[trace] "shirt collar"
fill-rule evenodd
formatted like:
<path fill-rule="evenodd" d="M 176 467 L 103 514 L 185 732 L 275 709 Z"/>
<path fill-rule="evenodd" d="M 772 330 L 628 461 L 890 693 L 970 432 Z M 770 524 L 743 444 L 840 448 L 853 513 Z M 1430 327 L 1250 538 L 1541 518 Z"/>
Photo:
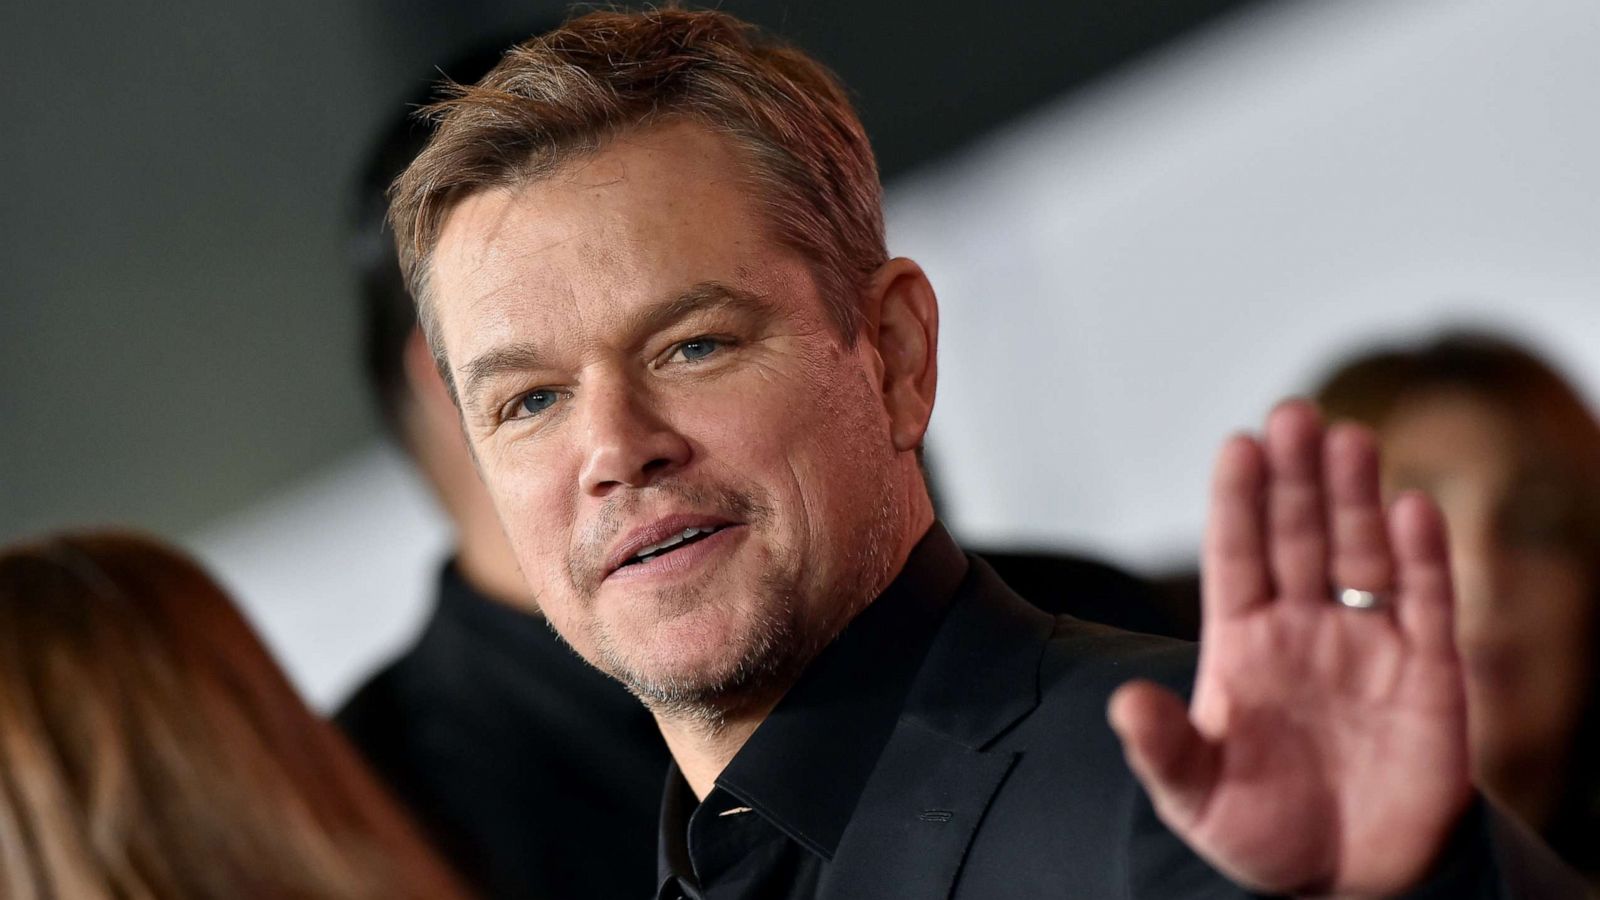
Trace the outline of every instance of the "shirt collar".
<path fill-rule="evenodd" d="M 826 859 L 831 859 L 863 788 L 898 719 L 908 691 L 935 632 L 968 567 L 968 561 L 943 526 L 936 522 L 913 550 L 901 572 L 881 596 L 856 617 L 815 659 L 717 779 L 717 786 L 742 801 L 799 844 Z M 683 780 L 674 768 L 668 787 L 669 796 Z"/>
<path fill-rule="evenodd" d="M 658 899 L 674 896 L 668 887 L 673 879 L 692 876 L 694 869 L 688 850 L 687 837 L 690 820 L 698 802 L 675 762 L 669 763 L 662 801 L 659 823 L 657 865 Z"/>

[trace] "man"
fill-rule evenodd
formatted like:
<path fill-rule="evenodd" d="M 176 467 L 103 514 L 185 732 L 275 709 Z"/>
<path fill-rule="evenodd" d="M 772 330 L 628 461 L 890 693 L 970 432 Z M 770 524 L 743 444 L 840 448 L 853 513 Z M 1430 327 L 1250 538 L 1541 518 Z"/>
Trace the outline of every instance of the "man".
<path fill-rule="evenodd" d="M 406 116 L 387 132 L 360 183 L 355 250 L 361 276 L 366 370 L 384 422 L 419 467 L 456 529 L 457 548 L 439 576 L 437 605 L 417 642 L 359 689 L 336 718 L 367 759 L 412 810 L 461 874 L 486 898 L 640 896 L 653 885 L 657 802 L 669 758 L 652 719 L 621 686 L 591 668 L 564 646 L 539 615 L 462 438 L 457 415 L 423 339 L 384 224 L 384 189 L 421 148 L 427 134 Z M 469 56 L 445 69 L 454 76 L 477 78 L 499 59 L 498 46 L 493 54 Z"/>
<path fill-rule="evenodd" d="M 876 168 L 864 133 L 841 90 L 817 64 L 717 12 L 592 13 L 515 50 L 479 84 L 440 106 L 436 136 L 395 185 L 391 210 L 402 264 L 435 357 L 519 563 L 551 625 L 587 660 L 627 685 L 653 713 L 675 760 L 662 804 L 658 897 L 1221 897 L 1245 890 L 1383 896 L 1421 886 L 1443 897 L 1479 889 L 1488 897 L 1528 871 L 1467 783 L 1459 666 L 1449 639 L 1449 585 L 1437 513 L 1422 497 L 1406 497 L 1386 518 L 1378 503 L 1372 437 L 1355 427 L 1325 432 L 1304 403 L 1277 409 L 1263 439 L 1235 437 L 1220 455 L 1206 552 L 1208 617 L 1191 706 L 1139 676 L 1183 686 L 1195 661 L 1189 646 L 1039 614 L 957 550 L 934 516 L 917 458 L 936 392 L 937 301 L 920 268 L 885 252 Z"/>

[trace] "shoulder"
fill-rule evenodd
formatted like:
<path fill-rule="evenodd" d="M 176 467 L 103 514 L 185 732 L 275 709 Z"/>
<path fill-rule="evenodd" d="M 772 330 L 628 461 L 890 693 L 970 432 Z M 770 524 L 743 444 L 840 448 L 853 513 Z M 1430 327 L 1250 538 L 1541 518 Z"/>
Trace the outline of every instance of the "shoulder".
<path fill-rule="evenodd" d="M 1126 774 L 1121 748 L 1107 722 L 1108 699 L 1117 688 L 1133 679 L 1150 679 L 1185 696 L 1191 692 L 1198 645 L 1178 639 L 1132 632 L 1070 616 L 1043 613 L 1004 584 L 989 567 L 976 559 L 926 667 L 930 683 L 959 683 L 942 696 L 927 690 L 913 697 L 920 709 L 943 708 L 945 730 L 973 745 L 1004 752 L 1018 751 L 1033 759 L 1071 760 L 1065 767 L 1051 763 L 1054 772 L 1068 780 Z"/>
<path fill-rule="evenodd" d="M 362 736 L 392 724 L 406 707 L 403 684 L 406 680 L 407 656 L 403 654 L 391 660 L 361 683 L 343 702 L 334 713 L 333 720 L 345 733 L 359 744 L 364 743 Z"/>
<path fill-rule="evenodd" d="M 1154 681 L 1186 698 L 1192 690 L 1197 646 L 1186 641 L 1129 632 L 1067 616 L 1050 617 L 1050 631 L 1037 655 L 1035 702 L 994 748 L 1021 751 L 1036 763 L 1048 759 L 1043 777 L 1075 782 L 1081 779 L 1123 781 L 1128 778 L 1121 747 L 1106 716 L 1111 695 L 1122 685 L 1137 679 Z"/>
<path fill-rule="evenodd" d="M 1197 646 L 1188 642 L 1129 632 L 1064 616 L 1053 618 L 1052 631 L 1040 654 L 1037 671 L 1037 703 L 1001 745 L 1029 753 L 1035 763 L 1048 759 L 1042 778 L 1071 781 L 1111 779 L 1099 786 L 1108 789 L 1112 782 L 1132 784 L 1119 741 L 1110 726 L 1107 712 L 1112 694 L 1125 683 L 1140 679 L 1154 681 L 1185 697 L 1191 693 Z"/>
<path fill-rule="evenodd" d="M 1135 679 L 1149 679 L 1185 695 L 1191 690 L 1199 645 L 1184 640 L 1132 632 L 1060 614 L 1054 618 L 1052 630 L 1041 659 L 1040 674 L 1041 692 L 1045 695 L 1064 692 L 1087 692 L 1107 695 L 1124 682 Z"/>
<path fill-rule="evenodd" d="M 1043 618 L 1046 629 L 1032 669 L 1036 677 L 1036 703 L 981 752 L 1010 760 L 1009 774 L 995 794 L 974 840 L 960 896 L 1008 896 L 1009 887 L 1024 882 L 1044 892 L 1075 884 L 1092 896 L 1240 896 L 1161 824 L 1141 787 L 1127 767 L 1120 742 L 1106 720 L 1110 696 L 1119 686 L 1133 679 L 1151 679 L 1185 695 L 1191 689 L 1197 645 L 1180 640 L 1135 633 L 1063 615 Z"/>
<path fill-rule="evenodd" d="M 335 711 L 332 720 L 367 757 L 382 767 L 385 756 L 403 755 L 407 748 L 429 729 L 429 723 L 441 717 L 451 718 L 458 704 L 452 700 L 456 650 L 452 648 L 459 639 L 448 634 L 453 631 L 438 607 L 414 641 L 361 682 Z"/>
<path fill-rule="evenodd" d="M 408 767 L 416 743 L 424 730 L 424 723 L 448 708 L 448 704 L 440 704 L 430 696 L 433 692 L 425 670 L 429 667 L 424 653 L 415 645 L 392 659 L 358 686 L 333 714 L 332 720 L 369 763 L 391 778 L 396 770 Z"/>
<path fill-rule="evenodd" d="M 1091 734 L 1111 732 L 1106 722 L 1106 705 L 1113 690 L 1131 679 L 1150 679 L 1186 695 L 1190 690 L 1197 656 L 1196 645 L 1182 640 L 1132 632 L 1070 616 L 1045 613 L 1010 589 L 983 561 L 975 558 L 926 658 L 918 687 L 909 700 L 910 709 L 921 719 L 974 746 L 987 746 L 999 735 L 1051 744 L 1084 740 Z"/>
<path fill-rule="evenodd" d="M 1071 698 L 1103 699 L 1120 684 L 1136 678 L 1151 679 L 1185 695 L 1191 689 L 1198 645 L 1179 638 L 1136 632 L 1067 614 L 1046 612 L 1042 605 L 1018 593 L 981 559 L 974 559 L 947 621 L 943 645 L 961 649 L 949 656 L 986 657 L 984 668 L 1013 672 L 1006 678 L 1014 691 L 1037 692 L 1041 702 Z M 1061 585 L 1057 590 L 1077 592 L 1073 585 Z"/>

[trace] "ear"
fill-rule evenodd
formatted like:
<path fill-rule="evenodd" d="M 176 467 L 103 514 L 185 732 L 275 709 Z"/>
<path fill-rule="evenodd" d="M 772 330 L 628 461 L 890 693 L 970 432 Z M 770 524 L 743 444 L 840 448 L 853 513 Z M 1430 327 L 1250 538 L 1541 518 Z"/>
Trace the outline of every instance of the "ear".
<path fill-rule="evenodd" d="M 938 331 L 937 299 L 927 276 L 913 260 L 895 257 L 878 269 L 869 286 L 867 336 L 876 351 L 882 374 L 881 390 L 890 419 L 892 442 L 899 452 L 920 448 L 932 413 L 937 379 L 936 355 Z"/>

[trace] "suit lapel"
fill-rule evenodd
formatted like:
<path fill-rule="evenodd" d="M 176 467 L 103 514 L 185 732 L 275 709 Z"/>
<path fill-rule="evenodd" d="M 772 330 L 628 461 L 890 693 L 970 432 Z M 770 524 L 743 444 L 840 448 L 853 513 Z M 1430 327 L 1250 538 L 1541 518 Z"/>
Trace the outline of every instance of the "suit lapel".
<path fill-rule="evenodd" d="M 903 722 L 891 738 L 844 835 L 818 895 L 829 900 L 877 900 L 884 898 L 946 898 L 949 894 L 976 829 L 993 796 L 1015 761 L 1015 753 L 982 753 L 912 722 Z"/>
<path fill-rule="evenodd" d="M 980 749 L 1036 707 L 1039 701 L 1039 670 L 1041 657 L 1055 626 L 1055 619 L 1019 598 L 981 559 L 972 558 L 970 568 L 923 662 L 909 694 L 902 716 L 975 749 Z"/>
<path fill-rule="evenodd" d="M 986 749 L 999 735 L 1038 705 L 1038 664 L 1054 624 L 1053 619 L 1022 601 L 982 562 L 975 559 L 915 679 L 902 714 L 869 779 L 818 893 L 829 900 L 877 900 L 884 897 L 937 899 L 949 896 L 979 823 L 1018 755 Z"/>

